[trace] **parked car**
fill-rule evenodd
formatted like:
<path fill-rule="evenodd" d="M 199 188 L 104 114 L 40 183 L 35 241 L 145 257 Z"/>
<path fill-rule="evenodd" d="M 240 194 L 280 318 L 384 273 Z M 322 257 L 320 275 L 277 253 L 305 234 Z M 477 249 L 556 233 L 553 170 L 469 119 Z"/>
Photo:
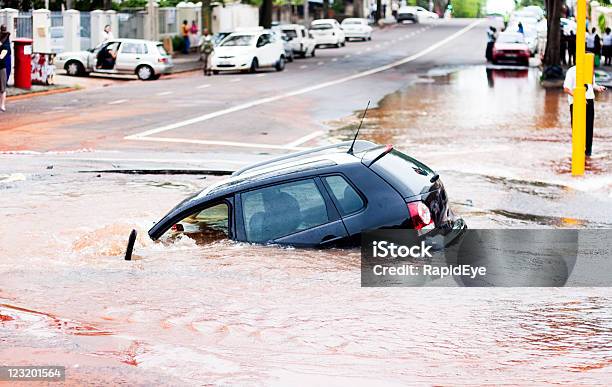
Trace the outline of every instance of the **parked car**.
<path fill-rule="evenodd" d="M 341 27 L 345 34 L 346 40 L 352 39 L 371 40 L 372 28 L 368 24 L 367 19 L 363 18 L 347 18 L 342 21 Z"/>
<path fill-rule="evenodd" d="M 319 19 L 311 22 L 310 31 L 315 39 L 316 41 L 316 46 L 331 45 L 338 47 L 344 46 L 346 41 L 345 34 L 340 25 L 335 19 Z"/>
<path fill-rule="evenodd" d="M 422 7 L 418 6 L 401 6 L 398 11 L 397 17 L 396 19 L 399 24 L 405 21 L 412 21 L 415 23 L 419 23 L 429 19 L 437 19 L 439 18 L 438 14 L 429 11 Z"/>
<path fill-rule="evenodd" d="M 315 56 L 316 46 L 316 41 L 308 30 L 304 26 L 297 24 L 285 24 L 279 26 L 283 33 L 288 37 L 294 54 L 302 57 L 311 56 Z"/>
<path fill-rule="evenodd" d="M 523 34 L 516 32 L 503 32 L 498 37 L 493 47 L 492 58 L 493 63 L 518 63 L 527 66 L 529 65 L 529 59 L 531 55 L 530 49 L 525 40 Z"/>
<path fill-rule="evenodd" d="M 278 72 L 284 69 L 286 60 L 285 51 L 282 40 L 277 38 L 270 30 L 265 30 L 261 28 L 251 29 L 232 33 L 223 40 L 215 50 L 212 55 L 211 66 L 213 73 L 217 74 L 221 71 L 234 70 L 256 72 L 258 68 L 269 67 L 274 67 Z"/>
<path fill-rule="evenodd" d="M 55 65 L 60 68 L 64 68 L 68 74 L 73 76 L 86 75 L 92 72 L 107 74 L 136 74 L 140 80 L 158 79 L 161 74 L 170 73 L 173 66 L 172 59 L 160 42 L 137 39 L 114 39 L 103 43 L 88 51 L 65 52 L 56 56 Z"/>
<path fill-rule="evenodd" d="M 521 22 L 523 26 L 523 34 L 526 42 L 529 47 L 532 58 L 537 51 L 538 45 L 538 36 L 537 23 L 533 23 L 533 18 L 528 19 L 530 20 L 519 19 L 512 22 L 506 29 L 506 31 L 511 32 L 518 32 L 519 28 L 517 23 Z"/>
<path fill-rule="evenodd" d="M 153 240 L 178 238 L 181 234 L 200 241 L 222 238 L 254 243 L 269 243 L 307 247 L 317 247 L 358 243 L 362 232 L 368 230 L 395 228 L 417 229 L 421 235 L 459 235 L 466 227 L 465 222 L 453 214 L 443 185 L 438 175 L 422 163 L 395 149 L 391 145 L 383 146 L 366 141 L 357 141 L 352 149 L 350 141 L 280 157 L 242 169 L 226 179 L 211 186 L 181 202 L 147 232 Z"/>
<path fill-rule="evenodd" d="M 294 56 L 292 45 L 290 41 L 291 39 L 277 26 L 272 26 L 271 30 L 275 37 L 283 42 L 283 46 L 287 62 L 293 62 Z"/>

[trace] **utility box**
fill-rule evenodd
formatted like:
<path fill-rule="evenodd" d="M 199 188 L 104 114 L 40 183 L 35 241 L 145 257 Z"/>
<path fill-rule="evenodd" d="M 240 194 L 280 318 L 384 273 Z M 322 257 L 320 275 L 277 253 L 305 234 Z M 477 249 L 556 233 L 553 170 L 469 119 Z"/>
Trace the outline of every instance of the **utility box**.
<path fill-rule="evenodd" d="M 31 62 L 32 52 L 32 46 L 33 42 L 32 39 L 19 38 L 13 40 L 14 48 L 14 87 L 25 89 L 30 89 L 32 84 L 32 76 L 31 78 L 32 70 Z"/>

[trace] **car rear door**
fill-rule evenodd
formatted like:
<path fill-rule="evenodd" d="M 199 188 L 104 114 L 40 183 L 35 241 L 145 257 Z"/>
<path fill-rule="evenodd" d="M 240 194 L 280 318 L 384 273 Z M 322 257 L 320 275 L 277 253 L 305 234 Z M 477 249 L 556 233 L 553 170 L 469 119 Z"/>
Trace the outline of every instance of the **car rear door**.
<path fill-rule="evenodd" d="M 348 233 L 337 211 L 319 178 L 308 178 L 292 181 L 279 183 L 255 189 L 240 193 L 236 201 L 236 210 L 237 216 L 236 227 L 238 240 L 242 240 L 256 243 L 274 243 L 308 247 L 324 246 L 333 244 L 348 237 Z"/>
<path fill-rule="evenodd" d="M 117 56 L 115 68 L 119 71 L 133 73 L 135 70 L 137 65 L 141 60 L 143 55 L 147 54 L 147 48 L 144 42 L 124 42 L 121 47 Z"/>

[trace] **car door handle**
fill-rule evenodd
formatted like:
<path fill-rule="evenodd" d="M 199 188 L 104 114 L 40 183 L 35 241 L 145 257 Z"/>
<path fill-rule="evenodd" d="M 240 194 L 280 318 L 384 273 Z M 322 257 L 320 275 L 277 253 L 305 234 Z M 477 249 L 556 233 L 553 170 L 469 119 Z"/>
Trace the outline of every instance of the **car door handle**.
<path fill-rule="evenodd" d="M 141 58 L 140 57 L 136 57 L 135 59 L 140 60 Z"/>

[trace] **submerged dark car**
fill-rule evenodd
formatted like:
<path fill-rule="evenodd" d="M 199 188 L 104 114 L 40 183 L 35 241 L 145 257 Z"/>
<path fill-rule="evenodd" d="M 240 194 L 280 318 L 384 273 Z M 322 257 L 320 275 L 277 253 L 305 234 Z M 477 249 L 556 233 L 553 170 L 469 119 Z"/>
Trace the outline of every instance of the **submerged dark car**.
<path fill-rule="evenodd" d="M 296 153 L 274 159 L 239 170 L 230 177 L 181 202 L 148 231 L 154 241 L 161 237 L 185 234 L 194 239 L 228 238 L 233 240 L 257 243 L 269 243 L 307 247 L 320 247 L 334 245 L 353 245 L 359 243 L 361 232 L 368 230 L 404 228 L 420 230 L 423 234 L 436 233 L 446 235 L 466 229 L 464 221 L 454 215 L 449 207 L 445 189 L 437 174 L 420 162 L 394 149 L 391 145 L 381 146 L 368 141 L 358 141 L 351 147 L 352 141 Z"/>

